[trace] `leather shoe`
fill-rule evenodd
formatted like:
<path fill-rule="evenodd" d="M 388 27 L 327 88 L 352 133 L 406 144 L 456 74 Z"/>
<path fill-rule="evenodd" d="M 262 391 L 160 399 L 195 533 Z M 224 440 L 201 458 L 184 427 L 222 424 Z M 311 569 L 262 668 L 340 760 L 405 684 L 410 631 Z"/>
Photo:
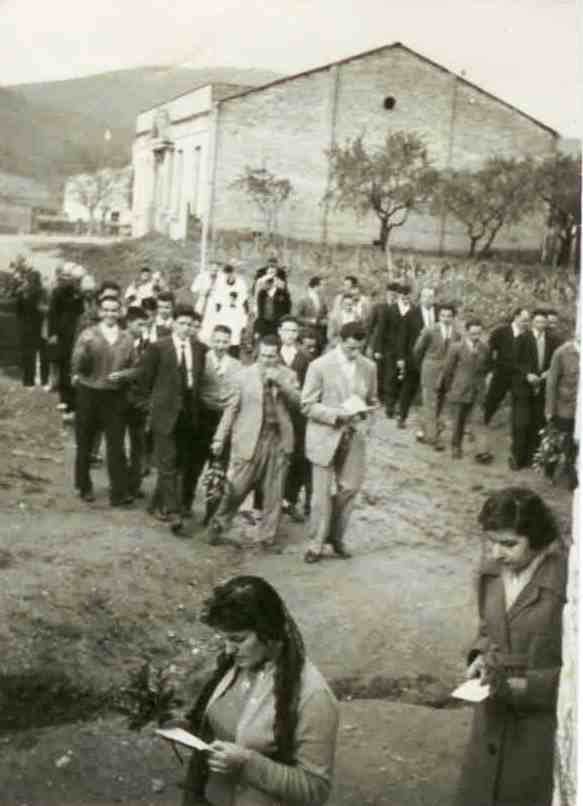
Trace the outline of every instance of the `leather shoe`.
<path fill-rule="evenodd" d="M 110 503 L 111 507 L 118 508 L 126 508 L 131 506 L 134 502 L 134 498 L 129 495 L 120 498 L 110 499 Z"/>
<path fill-rule="evenodd" d="M 183 527 L 184 525 L 182 519 L 176 519 L 171 522 L 170 526 L 170 530 L 174 535 L 178 536 L 183 534 Z"/>
<path fill-rule="evenodd" d="M 461 459 L 462 457 L 462 452 L 461 448 L 453 448 L 452 451 L 452 458 L 455 459 Z"/>
<path fill-rule="evenodd" d="M 336 557 L 343 559 L 350 559 L 353 555 L 342 545 L 333 545 L 333 550 Z"/>
<path fill-rule="evenodd" d="M 442 452 L 445 450 L 445 446 L 441 443 L 440 442 L 436 442 L 433 447 L 436 452 Z"/>
<path fill-rule="evenodd" d="M 317 553 L 310 549 L 306 551 L 304 557 L 304 561 L 309 564 L 313 564 L 319 562 L 321 558 L 321 555 Z"/>
<path fill-rule="evenodd" d="M 222 539 L 223 529 L 218 523 L 211 521 L 208 527 L 207 536 L 208 534 L 208 543 L 211 545 L 218 545 L 222 543 Z"/>
<path fill-rule="evenodd" d="M 81 495 L 79 496 L 81 500 L 87 503 L 91 503 L 95 501 L 96 499 L 94 493 L 91 491 L 87 491 L 79 494 Z"/>
<path fill-rule="evenodd" d="M 400 429 L 406 429 L 406 422 L 404 419 L 400 418 L 399 419 L 397 423 L 397 428 Z"/>

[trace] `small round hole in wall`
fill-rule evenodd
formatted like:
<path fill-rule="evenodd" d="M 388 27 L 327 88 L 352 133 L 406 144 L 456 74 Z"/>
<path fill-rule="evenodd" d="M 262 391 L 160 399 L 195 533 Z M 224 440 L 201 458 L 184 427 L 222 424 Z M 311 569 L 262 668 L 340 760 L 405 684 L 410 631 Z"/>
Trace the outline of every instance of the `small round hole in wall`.
<path fill-rule="evenodd" d="M 396 103 L 396 99 L 392 96 L 387 96 L 384 100 L 383 105 L 385 110 L 391 110 L 395 107 Z"/>

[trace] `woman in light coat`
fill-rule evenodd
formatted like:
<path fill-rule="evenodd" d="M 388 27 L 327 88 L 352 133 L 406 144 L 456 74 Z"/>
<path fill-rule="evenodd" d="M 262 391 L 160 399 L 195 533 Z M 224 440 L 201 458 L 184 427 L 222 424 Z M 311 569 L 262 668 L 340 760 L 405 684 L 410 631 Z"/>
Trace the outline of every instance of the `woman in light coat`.
<path fill-rule="evenodd" d="M 303 641 L 296 625 L 276 591 L 263 578 L 240 575 L 217 587 L 206 604 L 201 620 L 223 634 L 226 649 L 219 659 L 215 673 L 203 688 L 188 718 L 189 729 L 212 744 L 210 751 L 193 753 L 185 785 L 184 805 L 205 804 L 217 806 L 321 806 L 328 798 L 331 786 L 338 719 L 337 702 L 320 673 L 305 656 Z"/>
<path fill-rule="evenodd" d="M 466 753 L 456 802 L 457 806 L 550 806 L 552 798 L 556 698 L 561 665 L 561 618 L 565 600 L 566 560 L 554 518 L 540 497 L 526 488 L 512 487 L 491 495 L 484 504 L 479 520 L 486 533 L 490 557 L 481 568 L 478 585 L 479 634 L 468 655 L 468 677 L 479 677 L 491 686 L 491 696 L 476 706 L 470 740 Z"/>

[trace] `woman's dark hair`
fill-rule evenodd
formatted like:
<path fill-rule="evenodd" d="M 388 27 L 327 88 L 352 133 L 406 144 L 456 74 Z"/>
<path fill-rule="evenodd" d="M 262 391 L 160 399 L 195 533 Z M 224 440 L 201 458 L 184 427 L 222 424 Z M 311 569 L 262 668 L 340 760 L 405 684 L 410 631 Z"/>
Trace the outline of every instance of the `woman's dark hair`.
<path fill-rule="evenodd" d="M 519 535 L 527 537 L 531 548 L 535 550 L 541 550 L 560 536 L 559 527 L 554 515 L 539 495 L 524 487 L 510 487 L 491 494 L 485 502 L 479 515 L 478 520 L 484 530 L 489 531 L 495 531 L 505 529 L 512 529 Z"/>
<path fill-rule="evenodd" d="M 201 616 L 201 622 L 222 631 L 253 631 L 263 643 L 276 642 L 280 645 L 275 658 L 274 696 L 275 702 L 274 734 L 277 751 L 274 757 L 283 763 L 293 764 L 294 738 L 297 725 L 301 675 L 305 660 L 305 650 L 303 640 L 296 624 L 279 595 L 269 583 L 257 576 L 237 576 L 214 588 L 212 596 L 205 602 Z M 193 711 L 194 716 L 202 717 L 209 699 L 222 676 L 233 663 L 233 659 L 223 654 L 219 657 L 215 674 L 204 688 Z"/>

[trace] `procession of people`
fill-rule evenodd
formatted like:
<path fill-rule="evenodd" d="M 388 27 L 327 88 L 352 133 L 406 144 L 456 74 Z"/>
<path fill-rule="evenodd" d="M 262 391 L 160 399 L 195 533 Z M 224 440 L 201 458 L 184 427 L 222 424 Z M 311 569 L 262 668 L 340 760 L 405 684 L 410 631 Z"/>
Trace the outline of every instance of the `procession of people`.
<path fill-rule="evenodd" d="M 490 332 L 472 311 L 460 317 L 457 302 L 439 298 L 433 285 L 413 289 L 407 281 L 387 280 L 383 300 L 371 300 L 356 276 L 346 276 L 334 298 L 327 294 L 321 276 L 310 277 L 302 294 L 294 301 L 285 268 L 273 256 L 248 279 L 237 262 L 212 263 L 193 279 L 189 301 L 179 300 L 160 274 L 144 264 L 126 290 L 113 280 L 98 282 L 80 266 L 64 264 L 50 288 L 25 260 L 14 267 L 13 290 L 21 335 L 23 384 L 57 391 L 63 422 L 75 422 L 75 488 L 85 505 L 96 500 L 91 471 L 105 451 L 110 506 L 124 509 L 147 497 L 142 484 L 153 468 L 156 475 L 146 511 L 175 536 L 187 537 L 199 487 L 205 499 L 203 532 L 213 547 L 232 541 L 233 520 L 240 511 L 257 526 L 255 547 L 281 552 L 286 518 L 305 528 L 304 561 L 311 566 L 330 555 L 347 561 L 358 547 L 350 539 L 351 514 L 363 484 L 377 418 L 384 418 L 398 431 L 407 431 L 412 413 L 416 428 L 410 440 L 454 463 L 465 456 L 483 466 L 502 459 L 492 448 L 493 418 L 506 398 L 510 404 L 507 465 L 514 474 L 540 461 L 548 428 L 560 436 L 564 477 L 570 490 L 577 486 L 575 416 L 579 369 L 579 342 L 551 307 L 520 305 Z M 561 653 L 561 617 L 566 585 L 565 551 L 554 514 L 538 495 L 518 483 L 489 495 L 478 517 L 487 545 L 479 575 L 479 632 L 467 655 L 467 677 L 487 686 L 489 697 L 477 707 L 455 802 L 462 806 L 550 806 L 552 794 L 552 748 Z M 210 743 L 207 753 L 193 752 L 184 787 L 184 804 L 324 804 L 331 790 L 339 707 L 325 679 L 307 658 L 299 629 L 276 590 L 260 577 L 246 575 L 216 586 L 200 618 L 223 636 L 224 646 L 214 673 L 181 724 Z M 241 511 L 247 498 L 254 509 Z"/>

